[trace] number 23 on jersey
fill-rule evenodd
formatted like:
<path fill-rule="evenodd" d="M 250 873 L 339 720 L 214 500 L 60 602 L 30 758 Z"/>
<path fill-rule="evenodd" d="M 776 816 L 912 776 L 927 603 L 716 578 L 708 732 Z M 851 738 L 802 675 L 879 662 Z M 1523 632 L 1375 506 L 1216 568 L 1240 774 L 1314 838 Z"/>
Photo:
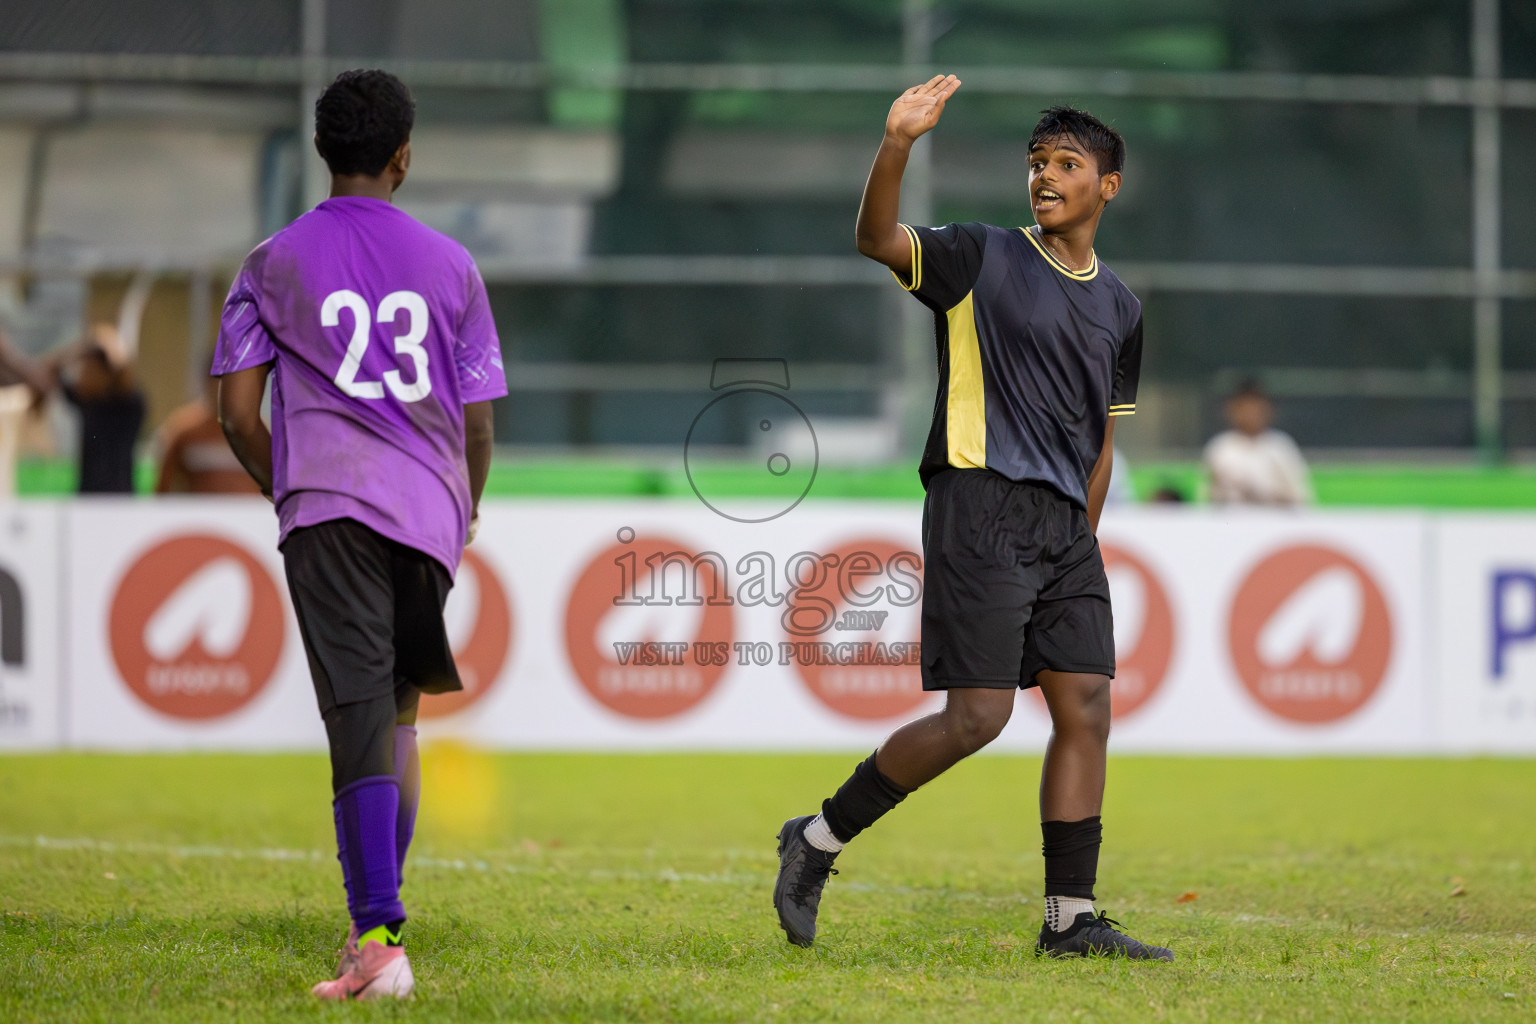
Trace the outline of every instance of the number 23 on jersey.
<path fill-rule="evenodd" d="M 378 305 L 377 320 L 382 323 L 392 323 L 402 309 L 408 314 L 409 326 L 407 332 L 394 337 L 395 354 L 409 356 L 413 364 L 413 381 L 405 382 L 399 369 L 386 370 L 381 380 L 358 380 L 357 375 L 368 345 L 374 316 L 366 300 L 354 291 L 343 289 L 331 293 L 324 299 L 321 309 L 321 324 L 325 327 L 339 326 L 341 309 L 349 310 L 352 315 L 352 334 L 343 360 L 334 377 L 335 384 L 350 397 L 372 400 L 384 399 L 385 387 L 400 402 L 415 403 L 432 393 L 427 350 L 421 344 L 430 325 L 426 301 L 417 292 L 402 290 L 387 294 Z"/>

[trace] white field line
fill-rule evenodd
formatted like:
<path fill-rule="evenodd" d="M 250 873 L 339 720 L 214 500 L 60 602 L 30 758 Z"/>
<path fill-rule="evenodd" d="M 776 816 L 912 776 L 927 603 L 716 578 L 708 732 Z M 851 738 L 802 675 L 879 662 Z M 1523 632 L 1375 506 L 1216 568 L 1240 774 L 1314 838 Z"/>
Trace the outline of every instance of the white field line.
<path fill-rule="evenodd" d="M 183 845 L 146 842 L 120 842 L 82 837 L 65 837 L 0 835 L 0 848 L 29 849 L 48 852 L 113 854 L 165 859 L 201 859 L 298 863 L 329 867 L 337 857 L 329 852 L 266 847 L 241 848 L 210 845 Z M 771 883 L 770 869 L 755 872 L 732 871 L 711 873 L 681 872 L 668 868 L 644 871 L 591 868 L 583 872 L 552 865 L 531 866 L 474 858 L 411 857 L 407 867 L 471 873 L 495 873 L 581 877 L 591 881 L 643 882 L 758 887 Z M 987 903 L 1006 902 L 1030 903 L 1030 899 L 1022 894 L 994 895 L 935 887 L 892 886 L 866 882 L 849 882 L 848 890 L 898 895 L 943 895 L 950 900 Z M 725 856 L 733 860 L 742 855 L 742 851 L 725 851 Z"/>
<path fill-rule="evenodd" d="M 336 854 L 319 851 L 264 847 L 242 848 L 207 845 L 182 845 L 147 842 L 118 842 L 81 837 L 17 836 L 0 835 L 0 847 L 23 848 L 47 851 L 129 855 L 169 859 L 203 859 L 309 863 L 328 867 L 336 858 Z M 719 873 L 692 873 L 665 869 L 649 872 L 592 869 L 582 874 L 593 880 L 688 882 L 703 884 L 758 884 L 764 879 L 760 874 L 735 872 Z M 408 864 L 416 868 L 479 873 L 572 874 L 555 866 L 530 866 L 480 859 L 413 856 Z"/>

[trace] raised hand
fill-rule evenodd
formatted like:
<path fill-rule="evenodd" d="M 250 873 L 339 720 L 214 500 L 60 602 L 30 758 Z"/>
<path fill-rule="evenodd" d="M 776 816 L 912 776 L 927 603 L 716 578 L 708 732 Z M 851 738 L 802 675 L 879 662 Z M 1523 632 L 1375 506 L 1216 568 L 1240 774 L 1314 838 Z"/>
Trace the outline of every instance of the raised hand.
<path fill-rule="evenodd" d="M 948 98 L 956 92 L 962 83 L 955 75 L 939 75 L 924 83 L 908 89 L 895 100 L 888 115 L 885 129 L 887 137 L 910 143 L 934 127 L 938 122 Z"/>

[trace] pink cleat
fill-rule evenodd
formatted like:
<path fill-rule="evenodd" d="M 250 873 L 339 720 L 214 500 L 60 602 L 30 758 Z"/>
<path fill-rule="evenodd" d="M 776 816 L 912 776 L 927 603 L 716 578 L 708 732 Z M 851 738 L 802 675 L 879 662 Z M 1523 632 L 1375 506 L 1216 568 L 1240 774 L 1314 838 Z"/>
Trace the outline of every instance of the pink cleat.
<path fill-rule="evenodd" d="M 389 946 L 376 942 L 368 942 L 362 946 L 355 962 L 347 973 L 336 979 L 319 983 L 312 988 L 312 994 L 319 998 L 340 1001 L 351 999 L 362 1001 L 386 998 L 404 999 L 411 996 L 414 988 L 414 977 L 403 946 Z"/>
<path fill-rule="evenodd" d="M 335 975 L 338 979 L 344 976 L 357 966 L 360 954 L 358 944 L 359 933 L 355 923 L 349 923 L 349 932 L 344 946 L 341 952 Z"/>

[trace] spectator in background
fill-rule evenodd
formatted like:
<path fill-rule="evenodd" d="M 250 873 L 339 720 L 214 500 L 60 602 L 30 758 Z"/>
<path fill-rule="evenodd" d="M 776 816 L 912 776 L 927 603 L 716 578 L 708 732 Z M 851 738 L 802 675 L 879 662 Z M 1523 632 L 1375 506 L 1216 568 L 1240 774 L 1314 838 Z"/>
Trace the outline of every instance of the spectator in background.
<path fill-rule="evenodd" d="M 0 367 L 26 382 L 38 403 L 56 390 L 80 411 L 79 493 L 133 493 L 134 446 L 145 416 L 146 401 L 137 383 L 134 364 L 115 326 L 99 322 L 77 341 L 35 360 L 20 352 L 0 332 Z"/>
<path fill-rule="evenodd" d="M 226 439 L 217 417 L 218 379 L 206 375 L 202 397 L 174 411 L 159 428 L 157 440 L 160 453 L 159 469 L 155 488 L 156 494 L 179 493 L 212 494 L 260 494 L 259 489 L 238 461 Z"/>
<path fill-rule="evenodd" d="M 1301 453 L 1291 436 L 1271 427 L 1273 408 L 1269 399 L 1256 382 L 1249 381 L 1241 385 L 1226 401 L 1225 412 L 1230 428 L 1213 438 L 1204 449 L 1204 465 L 1209 476 L 1211 501 L 1220 504 L 1241 504 L 1294 507 L 1310 503 L 1312 497 L 1308 469 Z"/>
<path fill-rule="evenodd" d="M 19 376 L 0 367 L 0 500 L 12 499 L 16 493 L 17 462 L 25 420 L 33 404 L 32 390 Z M 4 345 L 4 336 L 0 333 L 0 345 Z"/>

